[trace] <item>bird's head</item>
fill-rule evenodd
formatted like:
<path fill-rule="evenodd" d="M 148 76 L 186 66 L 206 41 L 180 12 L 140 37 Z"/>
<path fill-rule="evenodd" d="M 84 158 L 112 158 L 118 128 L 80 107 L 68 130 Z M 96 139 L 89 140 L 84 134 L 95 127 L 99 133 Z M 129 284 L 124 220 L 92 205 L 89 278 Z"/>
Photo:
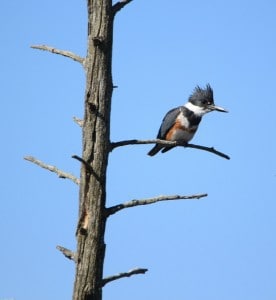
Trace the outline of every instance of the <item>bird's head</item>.
<path fill-rule="evenodd" d="M 190 96 L 187 104 L 186 107 L 193 111 L 196 115 L 200 115 L 201 116 L 208 112 L 215 111 L 215 110 L 221 112 L 228 112 L 227 110 L 214 104 L 213 91 L 210 85 L 208 84 L 207 84 L 205 89 L 202 88 L 198 86 L 195 88 L 191 96 Z"/>

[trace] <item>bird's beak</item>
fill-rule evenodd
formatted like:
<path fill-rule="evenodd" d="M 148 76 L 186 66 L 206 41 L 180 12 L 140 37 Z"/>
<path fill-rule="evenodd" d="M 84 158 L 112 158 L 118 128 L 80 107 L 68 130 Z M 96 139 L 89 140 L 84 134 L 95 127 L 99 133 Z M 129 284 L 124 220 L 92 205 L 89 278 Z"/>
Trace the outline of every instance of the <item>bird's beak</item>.
<path fill-rule="evenodd" d="M 229 111 L 221 107 L 215 105 L 211 105 L 210 107 L 212 111 L 217 110 L 215 111 L 223 112 L 227 113 Z"/>

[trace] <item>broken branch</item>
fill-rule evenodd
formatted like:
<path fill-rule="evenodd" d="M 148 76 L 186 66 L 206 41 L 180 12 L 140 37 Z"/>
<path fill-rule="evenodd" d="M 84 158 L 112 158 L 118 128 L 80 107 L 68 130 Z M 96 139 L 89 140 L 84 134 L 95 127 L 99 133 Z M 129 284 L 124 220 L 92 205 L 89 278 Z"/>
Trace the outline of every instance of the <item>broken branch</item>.
<path fill-rule="evenodd" d="M 74 122 L 81 127 L 83 127 L 83 124 L 85 122 L 81 119 L 74 116 L 73 119 Z"/>
<path fill-rule="evenodd" d="M 132 200 L 128 202 L 123 203 L 107 208 L 107 216 L 109 216 L 123 209 L 142 205 L 147 205 L 162 201 L 177 200 L 178 200 L 199 199 L 207 196 L 206 192 L 205 194 L 197 194 L 188 196 L 174 195 L 164 196 L 160 196 L 152 198 L 137 200 Z"/>
<path fill-rule="evenodd" d="M 46 164 L 43 162 L 39 160 L 34 157 L 30 156 L 25 156 L 24 159 L 33 163 L 41 167 L 42 168 L 46 169 L 57 174 L 59 178 L 66 179 L 64 178 L 72 180 L 75 184 L 79 185 L 79 179 L 77 178 L 73 175 L 69 173 L 67 173 L 59 169 L 55 166 L 50 165 Z"/>
<path fill-rule="evenodd" d="M 114 142 L 110 143 L 110 151 L 111 151 L 115 148 L 128 145 L 149 144 L 160 144 L 166 146 L 181 146 L 187 148 L 192 148 L 206 151 L 214 154 L 229 160 L 230 158 L 229 156 L 217 150 L 213 147 L 209 147 L 193 144 L 185 143 L 187 144 L 176 141 L 170 141 L 158 139 L 148 140 L 141 140 L 133 139 L 131 140 L 127 140 L 116 142 Z"/>
<path fill-rule="evenodd" d="M 62 50 L 50 46 L 44 45 L 32 45 L 31 48 L 41 50 L 47 51 L 52 53 L 60 55 L 73 59 L 73 60 L 78 62 L 82 64 L 84 64 L 85 59 L 83 57 L 79 56 L 74 53 L 70 51 Z"/>
<path fill-rule="evenodd" d="M 76 262 L 76 260 L 75 253 L 72 251 L 68 249 L 58 245 L 57 247 L 56 245 L 56 249 L 57 249 L 67 258 Z"/>
<path fill-rule="evenodd" d="M 131 271 L 121 273 L 107 277 L 102 280 L 102 286 L 103 286 L 108 283 L 112 281 L 120 279 L 125 277 L 129 277 L 133 275 L 141 274 L 145 274 L 148 270 L 149 269 L 141 268 L 135 268 L 137 269 L 129 270 Z"/>
<path fill-rule="evenodd" d="M 93 172 L 93 170 L 90 164 L 82 158 L 77 155 L 73 155 L 71 156 L 74 160 L 75 159 L 83 164 L 86 168 L 92 172 Z"/>

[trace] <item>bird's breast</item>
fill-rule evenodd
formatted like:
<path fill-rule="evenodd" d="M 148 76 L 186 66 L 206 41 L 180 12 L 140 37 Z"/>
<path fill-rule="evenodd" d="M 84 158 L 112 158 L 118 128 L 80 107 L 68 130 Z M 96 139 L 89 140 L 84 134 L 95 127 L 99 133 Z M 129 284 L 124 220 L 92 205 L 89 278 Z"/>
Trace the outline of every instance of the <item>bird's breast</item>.
<path fill-rule="evenodd" d="M 190 126 L 190 124 L 188 120 L 181 114 L 177 117 L 175 124 L 174 122 L 174 124 L 167 133 L 166 136 L 166 140 L 177 141 L 185 142 L 189 142 L 193 137 L 196 131 L 198 126 Z"/>

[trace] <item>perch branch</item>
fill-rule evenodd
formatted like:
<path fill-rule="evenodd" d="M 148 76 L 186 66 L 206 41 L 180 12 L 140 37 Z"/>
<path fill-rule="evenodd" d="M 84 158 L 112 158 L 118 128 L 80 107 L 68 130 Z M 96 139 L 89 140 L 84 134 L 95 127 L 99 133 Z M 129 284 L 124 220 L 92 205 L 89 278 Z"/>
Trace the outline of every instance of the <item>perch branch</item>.
<path fill-rule="evenodd" d="M 56 173 L 59 178 L 68 179 L 72 180 L 75 184 L 79 185 L 79 179 L 77 178 L 73 175 L 69 173 L 63 172 L 65 171 L 60 170 L 55 166 L 50 165 L 46 164 L 39 160 L 31 156 L 25 156 L 24 159 L 33 163 L 41 167 L 42 168 L 46 169 L 52 172 Z"/>
<path fill-rule="evenodd" d="M 64 50 L 61 50 L 50 46 L 44 45 L 32 45 L 31 48 L 41 50 L 47 51 L 52 53 L 60 55 L 73 59 L 73 60 L 78 62 L 82 64 L 84 64 L 85 59 L 83 57 L 79 56 L 72 52 Z"/>
<path fill-rule="evenodd" d="M 57 249 L 67 258 L 76 262 L 76 260 L 75 253 L 68 249 L 58 245 L 57 247 L 56 245 L 56 249 Z"/>
<path fill-rule="evenodd" d="M 147 205 L 162 201 L 175 200 L 182 200 L 195 199 L 199 199 L 207 196 L 206 192 L 205 194 L 197 194 L 188 196 L 174 195 L 164 196 L 160 196 L 152 198 L 137 200 L 132 200 L 128 202 L 123 203 L 107 208 L 107 216 L 109 216 L 123 209 L 142 205 Z"/>
<path fill-rule="evenodd" d="M 230 159 L 230 157 L 224 153 L 221 152 L 217 150 L 213 147 L 209 147 L 193 144 L 188 143 L 185 147 L 190 148 L 202 150 L 215 154 L 228 160 Z"/>
<path fill-rule="evenodd" d="M 128 145 L 148 144 L 160 144 L 166 146 L 182 146 L 186 148 L 192 148 L 207 151 L 224 158 L 226 159 L 230 159 L 231 158 L 227 155 L 217 150 L 213 147 L 209 147 L 192 144 L 187 143 L 185 144 L 180 142 L 174 141 L 168 141 L 159 139 L 147 140 L 141 140 L 133 139 L 131 140 L 127 140 L 116 142 L 114 142 L 110 143 L 110 151 L 111 151 L 115 148 Z"/>
<path fill-rule="evenodd" d="M 102 286 L 103 286 L 108 283 L 112 281 L 127 277 L 129 277 L 133 275 L 141 274 L 145 274 L 148 270 L 149 269 L 141 268 L 135 268 L 137 269 L 129 270 L 131 271 L 121 273 L 107 277 L 102 280 Z"/>
<path fill-rule="evenodd" d="M 120 1 L 119 1 L 113 5 L 113 13 L 114 15 L 119 11 L 126 5 L 132 1 L 133 0 L 122 0 Z"/>

